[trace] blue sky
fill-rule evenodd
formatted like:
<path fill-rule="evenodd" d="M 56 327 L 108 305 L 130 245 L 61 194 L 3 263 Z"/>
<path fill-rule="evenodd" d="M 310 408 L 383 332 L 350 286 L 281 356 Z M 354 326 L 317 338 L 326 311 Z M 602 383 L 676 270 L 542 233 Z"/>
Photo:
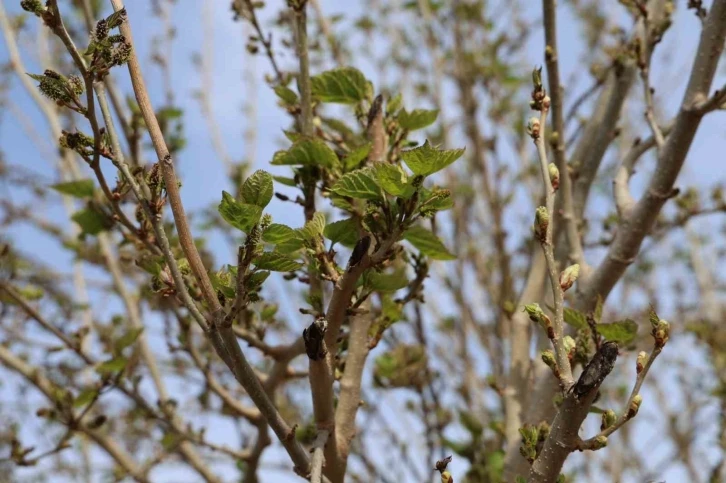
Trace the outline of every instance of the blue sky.
<path fill-rule="evenodd" d="M 282 146 L 282 130 L 289 126 L 289 116 L 276 106 L 276 98 L 261 77 L 271 72 L 267 59 L 261 56 L 254 60 L 253 69 L 257 78 L 256 87 L 253 91 L 242 79 L 250 58 L 244 54 L 247 31 L 240 22 L 232 22 L 228 0 L 214 0 L 212 13 L 214 34 L 212 108 L 226 147 L 232 158 L 239 159 L 249 151 L 242 140 L 247 121 L 256 123 L 258 135 L 253 166 L 284 175 L 286 170 L 268 164 L 274 152 Z M 187 147 L 177 158 L 178 168 L 184 182 L 182 197 L 189 211 L 210 206 L 219 200 L 222 189 L 230 189 L 220 162 L 215 157 L 198 103 L 190 94 L 200 88 L 200 79 L 190 60 L 202 43 L 202 2 L 180 0 L 174 9 L 173 18 L 179 38 L 174 45 L 171 63 L 173 83 L 179 105 L 183 109 Z M 680 102 L 700 26 L 692 13 L 681 14 L 674 28 L 660 47 L 652 77 L 658 79 L 656 101 L 664 106 L 661 120 L 671 119 Z M 726 175 L 722 167 L 726 113 L 716 113 L 709 116 L 700 129 L 679 182 L 683 185 L 712 186 L 725 183 Z M 55 171 L 10 109 L 1 109 L 0 114 L 0 146 L 7 162 L 42 173 L 50 183 L 57 181 Z M 161 31 L 159 21 L 152 16 L 150 3 L 139 0 L 130 0 L 127 7 L 150 90 L 156 106 L 162 105 L 163 93 L 160 71 L 149 62 L 149 37 Z M 26 226 L 18 226 L 6 233 L 26 251 L 59 266 L 70 266 L 71 257 L 47 237 Z M 562 77 L 566 81 L 576 69 L 584 68 L 579 64 L 579 32 L 573 25 L 567 9 L 561 7 L 559 40 Z M 7 96 L 42 134 L 47 132 L 45 122 L 15 78 Z M 327 14 L 342 13 L 355 18 L 364 7 L 366 0 L 320 0 Z M 287 204 L 274 201 L 269 210 L 277 222 L 300 225 L 300 213 Z M 541 32 L 534 34 L 523 63 L 525 70 L 542 63 Z M 55 198 L 50 198 L 38 208 L 50 219 L 64 219 L 66 215 Z M 652 157 L 642 164 L 632 183 L 635 193 L 642 189 L 653 165 Z M 169 466 L 156 476 L 158 481 L 174 482 L 188 474 L 185 469 Z M 232 261 L 232 252 L 220 242 L 215 244 L 218 264 Z M 26 196 L 11 186 L 0 186 L 0 196 L 20 201 Z M 235 433 L 224 434 L 218 421 L 194 421 L 220 430 L 219 434 L 232 445 L 236 439 Z M 256 119 L 248 120 L 242 113 L 242 106 L 252 98 L 256 104 Z M 593 204 L 593 212 L 603 215 L 612 209 L 601 195 Z M 24 61 L 29 72 L 41 72 L 45 66 L 36 65 L 33 56 L 25 52 Z M 376 85 L 378 74 L 371 65 L 365 63 L 357 65 Z M 272 2 L 263 14 L 265 28 L 269 31 L 269 12 L 276 8 L 280 0 Z M 586 86 L 582 85 L 565 86 L 570 100 Z M 267 451 L 266 461 L 285 461 L 277 451 Z M 667 70 L 659 67 L 665 52 L 673 61 Z M 284 67 L 295 61 L 288 51 L 280 57 Z M 409 92 L 405 99 L 407 107 L 428 107 L 417 104 Z M 7 10 L 18 12 L 16 1 L 3 0 Z M 123 87 L 128 88 L 124 71 L 114 73 Z M 626 109 L 636 113 L 642 106 L 631 99 Z M 275 472 L 275 481 L 299 481 Z M 7 51 L 3 42 L 0 46 L 0 61 L 7 60 Z M 105 310 L 115 310 L 116 302 L 103 300 Z M 404 397 L 391 397 L 390 406 L 400 405 Z M 101 274 L 89 268 L 86 275 L 98 278 Z M 668 477 L 676 481 L 683 476 L 675 471 Z M 454 477 L 460 475 L 463 468 L 454 466 Z M 636 83 L 634 99 L 639 97 L 640 84 Z M 633 114 L 634 123 L 643 125 L 637 114 Z M 723 84 L 724 76 L 720 75 L 715 85 Z M 513 233 L 522 233 L 521 228 L 512 226 Z M 709 228 L 707 220 L 696 225 Z M 337 30 L 345 33 L 345 21 Z M 111 179 L 114 175 L 112 170 L 106 170 Z M 455 101 L 453 92 L 446 92 Z M 403 422 L 402 432 L 409 423 Z M 581 456 L 573 455 L 574 462 Z M 26 34 L 24 41 L 32 39 Z"/>

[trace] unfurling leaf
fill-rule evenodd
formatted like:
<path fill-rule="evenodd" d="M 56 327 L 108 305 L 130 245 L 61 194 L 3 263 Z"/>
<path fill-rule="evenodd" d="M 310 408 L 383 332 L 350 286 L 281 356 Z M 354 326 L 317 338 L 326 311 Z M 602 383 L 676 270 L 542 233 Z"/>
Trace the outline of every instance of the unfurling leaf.
<path fill-rule="evenodd" d="M 435 260 L 452 260 L 456 258 L 445 246 L 438 237 L 428 230 L 420 226 L 413 226 L 404 232 L 403 238 L 409 242 L 423 254 Z"/>
<path fill-rule="evenodd" d="M 339 164 L 339 159 L 333 150 L 322 140 L 317 138 L 311 139 L 302 138 L 294 143 L 288 150 L 279 151 L 275 153 L 271 162 L 272 165 L 288 165 L 319 166 L 326 168 L 333 168 Z"/>
<path fill-rule="evenodd" d="M 630 319 L 623 319 L 625 320 L 609 323 L 596 325 L 597 332 L 608 340 L 623 345 L 628 345 L 634 340 L 637 333 L 638 327 L 637 323 Z"/>
<path fill-rule="evenodd" d="M 326 225 L 324 231 L 324 236 L 334 243 L 339 243 L 344 246 L 349 247 L 354 247 L 359 238 L 358 233 L 358 222 L 352 218 L 337 221 Z"/>
<path fill-rule="evenodd" d="M 51 188 L 63 194 L 79 198 L 92 197 L 94 192 L 94 182 L 90 179 L 84 179 L 75 181 L 60 183 L 51 186 Z"/>
<path fill-rule="evenodd" d="M 265 252 L 252 262 L 258 269 L 281 272 L 289 272 L 297 270 L 301 268 L 303 264 L 295 260 L 284 254 L 277 252 Z"/>
<path fill-rule="evenodd" d="M 218 207 L 218 210 L 223 219 L 232 226 L 246 233 L 248 233 L 259 221 L 262 215 L 263 208 L 254 204 L 242 203 L 238 202 L 234 197 L 225 191 L 223 191 L 223 197 Z"/>
<path fill-rule="evenodd" d="M 465 149 L 441 150 L 432 147 L 427 140 L 423 145 L 413 149 L 403 151 L 401 154 L 402 159 L 415 175 L 427 176 L 437 172 L 443 169 L 461 157 L 464 153 Z"/>
<path fill-rule="evenodd" d="M 324 72 L 311 78 L 311 86 L 312 94 L 323 102 L 335 103 L 352 104 L 358 103 L 367 97 L 368 87 L 368 82 L 363 74 L 357 69 L 350 67 L 344 67 Z"/>
<path fill-rule="evenodd" d="M 400 166 L 394 164 L 384 163 L 380 163 L 375 166 L 375 175 L 378 183 L 386 193 L 404 199 L 409 199 L 415 193 L 416 189 L 409 181 L 407 175 Z"/>
<path fill-rule="evenodd" d="M 374 200 L 378 200 L 382 199 L 382 193 L 380 187 L 376 181 L 374 171 L 370 168 L 365 168 L 348 173 L 341 178 L 331 189 L 332 192 L 340 196 L 344 196 L 357 199 Z"/>
<path fill-rule="evenodd" d="M 249 177 L 243 184 L 241 188 L 241 198 L 245 203 L 255 205 L 264 208 L 268 205 L 273 195 L 273 180 L 270 174 L 262 170 L 258 170 Z"/>
<path fill-rule="evenodd" d="M 398 116 L 398 121 L 401 127 L 409 131 L 413 131 L 427 127 L 435 122 L 439 114 L 439 110 L 431 110 L 415 109 L 409 113 L 404 109 Z"/>

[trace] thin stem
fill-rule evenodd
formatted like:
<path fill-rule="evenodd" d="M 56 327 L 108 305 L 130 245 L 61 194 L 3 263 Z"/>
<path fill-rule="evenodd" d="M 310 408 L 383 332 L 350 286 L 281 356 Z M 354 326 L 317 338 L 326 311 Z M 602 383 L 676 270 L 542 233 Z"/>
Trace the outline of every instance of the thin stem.
<path fill-rule="evenodd" d="M 545 191 L 545 203 L 550 222 L 547 224 L 546 235 L 541 244 L 544 253 L 551 285 L 555 309 L 554 320 L 554 337 L 552 341 L 563 386 L 567 389 L 574 384 L 570 362 L 564 344 L 564 294 L 559 282 L 559 275 L 553 248 L 553 228 L 555 193 L 549 174 L 546 147 L 546 120 L 550 102 L 549 98 L 545 96 L 541 111 L 539 133 L 535 140 L 538 153 Z"/>

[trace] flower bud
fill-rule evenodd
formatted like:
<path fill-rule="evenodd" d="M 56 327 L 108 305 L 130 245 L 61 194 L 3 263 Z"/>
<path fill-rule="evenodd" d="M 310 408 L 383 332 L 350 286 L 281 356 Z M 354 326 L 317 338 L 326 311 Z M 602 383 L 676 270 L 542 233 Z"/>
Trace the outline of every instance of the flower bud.
<path fill-rule="evenodd" d="M 636 370 L 637 374 L 640 374 L 643 370 L 648 358 L 648 354 L 644 351 L 640 351 L 638 355 L 636 361 Z"/>
<path fill-rule="evenodd" d="M 548 225 L 549 225 L 549 214 L 546 208 L 541 206 L 536 209 L 534 228 L 535 235 L 539 241 L 543 242 L 546 241 Z"/>
<path fill-rule="evenodd" d="M 600 430 L 602 431 L 610 427 L 615 423 L 617 418 L 616 413 L 611 409 L 609 409 L 602 414 L 602 420 Z"/>
<path fill-rule="evenodd" d="M 537 323 L 541 323 L 542 317 L 545 315 L 538 303 L 534 303 L 525 305 L 523 310 L 527 313 L 531 321 Z"/>
<path fill-rule="evenodd" d="M 670 330 L 670 326 L 669 322 L 661 319 L 657 325 L 653 329 L 652 334 L 655 340 L 655 344 L 657 348 L 661 348 L 665 345 L 669 338 Z"/>
<path fill-rule="evenodd" d="M 629 410 L 627 415 L 628 419 L 633 418 L 638 412 L 639 408 L 642 403 L 642 396 L 638 394 L 638 395 L 634 396 L 630 404 Z"/>
<path fill-rule="evenodd" d="M 568 335 L 563 338 L 563 344 L 568 357 L 571 361 L 574 356 L 576 351 L 576 342 L 574 338 Z"/>
<path fill-rule="evenodd" d="M 566 292 L 571 287 L 577 279 L 580 272 L 580 268 L 579 264 L 573 264 L 561 272 L 559 280 L 561 289 Z"/>
<path fill-rule="evenodd" d="M 594 440 L 594 444 L 592 449 L 595 450 L 601 449 L 607 446 L 608 439 L 606 436 L 600 435 L 601 436 L 597 436 Z"/>
<path fill-rule="evenodd" d="M 538 139 L 540 134 L 540 122 L 539 118 L 535 117 L 531 117 L 528 122 L 527 129 L 528 134 L 534 139 Z"/>
<path fill-rule="evenodd" d="M 555 191 L 559 188 L 560 176 L 559 170 L 553 162 L 548 165 L 548 170 L 551 183 L 552 187 Z"/>
<path fill-rule="evenodd" d="M 544 363 L 552 370 L 555 376 L 559 378 L 559 372 L 556 361 L 555 356 L 552 350 L 545 350 L 541 352 L 541 358 Z"/>

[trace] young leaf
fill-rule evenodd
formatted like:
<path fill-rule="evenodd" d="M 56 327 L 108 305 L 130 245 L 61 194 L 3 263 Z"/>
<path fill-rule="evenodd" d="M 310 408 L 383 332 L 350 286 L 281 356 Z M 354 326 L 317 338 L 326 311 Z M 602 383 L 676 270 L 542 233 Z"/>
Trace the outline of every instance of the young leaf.
<path fill-rule="evenodd" d="M 564 321 L 568 324 L 577 329 L 585 328 L 588 326 L 587 319 L 586 315 L 574 309 L 565 307 L 564 310 Z"/>
<path fill-rule="evenodd" d="M 73 402 L 73 407 L 77 408 L 85 406 L 89 403 L 95 398 L 99 391 L 95 388 L 86 388 L 80 392 L 78 396 L 77 395 Z"/>
<path fill-rule="evenodd" d="M 257 170 L 244 182 L 241 188 L 241 194 L 242 200 L 246 203 L 258 206 L 264 208 L 268 205 L 273 195 L 273 180 L 270 174 L 262 170 Z"/>
<path fill-rule="evenodd" d="M 303 264 L 281 253 L 272 251 L 274 252 L 265 252 L 252 263 L 259 269 L 280 272 L 291 272 L 302 268 Z"/>
<path fill-rule="evenodd" d="M 355 219 L 350 218 L 327 224 L 324 230 L 324 236 L 334 243 L 339 243 L 347 247 L 354 247 L 359 239 L 358 232 L 358 224 Z"/>
<path fill-rule="evenodd" d="M 320 212 L 316 212 L 311 220 L 307 222 L 303 228 L 298 231 L 303 241 L 311 241 L 318 237 L 323 235 L 324 229 L 326 225 L 326 220 L 324 214 Z"/>
<path fill-rule="evenodd" d="M 227 192 L 223 190 L 223 197 L 218 207 L 218 210 L 223 219 L 232 226 L 246 233 L 248 233 L 260 219 L 262 214 L 263 209 L 259 206 L 251 204 L 241 203 L 236 200 Z"/>
<path fill-rule="evenodd" d="M 455 255 L 451 254 L 442 242 L 430 231 L 420 226 L 413 226 L 404 232 L 403 238 L 409 242 L 423 254 L 428 256 L 433 259 L 438 260 L 452 260 L 456 258 Z"/>
<path fill-rule="evenodd" d="M 298 95 L 291 89 L 286 86 L 281 85 L 277 85 L 273 90 L 278 97 L 287 105 L 295 105 L 298 101 Z"/>
<path fill-rule="evenodd" d="M 358 70 L 351 67 L 343 67 L 324 72 L 311 78 L 311 84 L 312 94 L 324 102 L 350 104 L 354 104 L 365 99 L 368 90 L 366 77 Z"/>
<path fill-rule="evenodd" d="M 273 244 L 279 244 L 296 237 L 297 233 L 296 230 L 283 224 L 272 223 L 263 233 L 262 237 L 265 242 Z"/>
<path fill-rule="evenodd" d="M 63 194 L 79 198 L 91 197 L 94 192 L 94 182 L 90 179 L 82 179 L 82 180 L 60 183 L 51 186 L 51 188 Z"/>
<path fill-rule="evenodd" d="M 394 164 L 384 163 L 380 163 L 375 166 L 375 173 L 378 183 L 383 189 L 388 194 L 405 199 L 409 199 L 416 191 L 415 187 L 409 184 L 407 175 L 400 166 Z"/>
<path fill-rule="evenodd" d="M 273 176 L 274 181 L 276 181 L 284 185 L 292 187 L 296 187 L 297 183 L 295 182 L 294 178 L 285 177 L 281 176 Z"/>
<path fill-rule="evenodd" d="M 101 213 L 91 208 L 87 208 L 74 213 L 70 218 L 79 225 L 83 234 L 96 235 L 101 232 L 108 229 L 110 226 L 110 221 Z"/>
<path fill-rule="evenodd" d="M 374 173 L 371 168 L 364 168 L 349 173 L 340 178 L 336 184 L 330 190 L 337 195 L 358 199 L 373 200 L 378 200 L 382 199 L 382 194 L 380 188 L 375 180 Z"/>
<path fill-rule="evenodd" d="M 114 342 L 114 354 L 118 355 L 127 347 L 133 344 L 138 338 L 145 328 L 141 327 L 139 328 L 133 328 L 131 329 Z"/>
<path fill-rule="evenodd" d="M 413 149 L 403 151 L 401 157 L 412 172 L 418 175 L 427 176 L 437 172 L 451 164 L 464 154 L 465 149 L 441 150 L 432 147 L 427 140 L 423 145 Z"/>
<path fill-rule="evenodd" d="M 435 122 L 439 114 L 439 110 L 431 110 L 415 109 L 409 113 L 404 109 L 398 116 L 398 121 L 401 127 L 409 131 L 413 131 L 427 127 Z"/>
<path fill-rule="evenodd" d="M 120 372 L 124 370 L 128 362 L 126 358 L 122 357 L 116 357 L 109 360 L 103 362 L 97 366 L 96 370 L 99 374 L 103 375 L 107 375 Z"/>
<path fill-rule="evenodd" d="M 405 269 L 400 269 L 390 273 L 379 273 L 374 270 L 368 270 L 362 278 L 363 284 L 367 287 L 382 292 L 394 292 L 400 289 L 405 288 L 408 284 L 408 278 Z"/>
<path fill-rule="evenodd" d="M 357 148 L 349 153 L 343 160 L 344 167 L 347 172 L 357 167 L 361 164 L 362 161 L 366 159 L 370 151 L 372 145 L 371 142 Z"/>
<path fill-rule="evenodd" d="M 630 319 L 625 319 L 623 320 L 605 324 L 599 324 L 596 326 L 597 332 L 609 341 L 616 342 L 621 345 L 628 345 L 634 340 L 637 333 L 638 327 L 637 323 Z"/>
<path fill-rule="evenodd" d="M 323 140 L 315 138 L 316 139 L 301 139 L 297 141 L 286 151 L 279 151 L 274 154 L 271 164 L 276 165 L 290 165 L 321 166 L 327 168 L 333 168 L 339 164 L 339 159 L 335 153 Z"/>

